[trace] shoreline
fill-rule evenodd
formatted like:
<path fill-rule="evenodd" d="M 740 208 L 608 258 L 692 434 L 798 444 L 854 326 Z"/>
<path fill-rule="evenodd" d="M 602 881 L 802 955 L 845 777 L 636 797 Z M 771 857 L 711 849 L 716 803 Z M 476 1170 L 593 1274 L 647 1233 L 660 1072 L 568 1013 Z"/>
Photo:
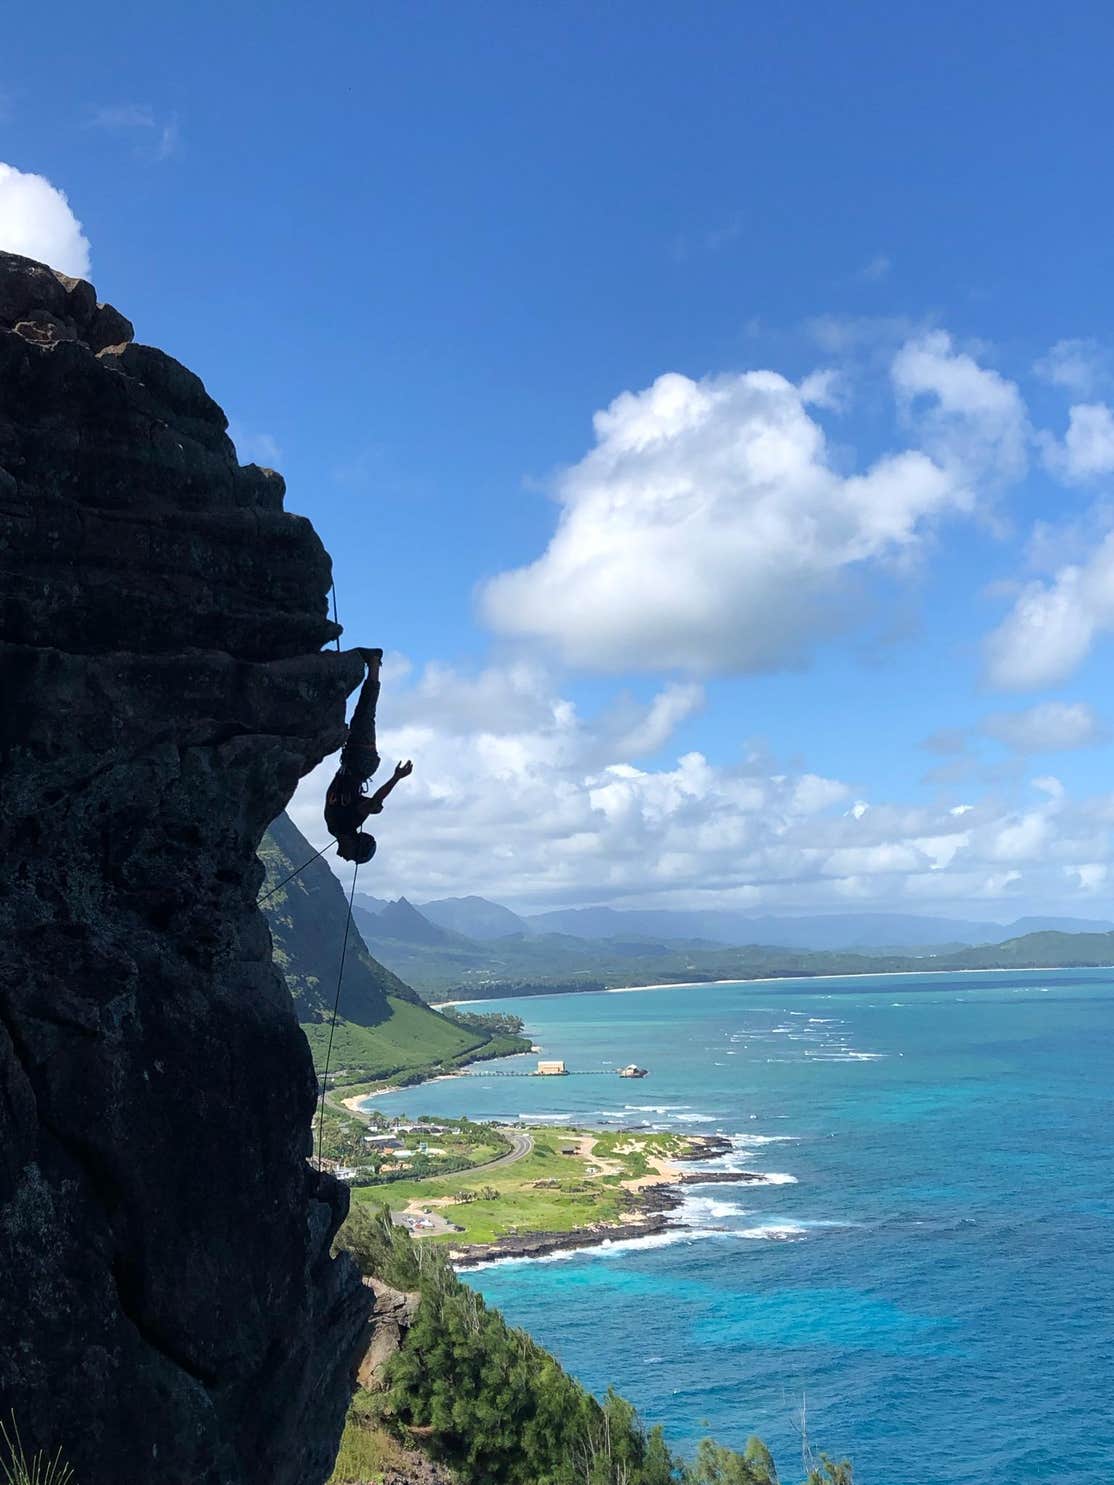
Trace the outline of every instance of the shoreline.
<path fill-rule="evenodd" d="M 793 981 L 816 983 L 834 980 L 909 977 L 955 974 L 1043 974 L 1079 970 L 1114 970 L 1114 965 L 1070 965 L 942 968 L 929 968 L 899 971 L 856 971 L 815 975 L 798 973 L 779 975 L 734 977 L 682 982 L 658 982 L 640 985 L 606 987 L 601 990 L 591 990 L 547 992 L 525 992 L 521 995 L 435 1002 L 427 1002 L 433 1010 L 448 1006 L 476 1004 L 498 1004 L 501 1000 L 546 999 L 598 994 L 621 994 L 655 990 L 686 988 L 702 988 L 725 985 L 774 984 Z"/>
<path fill-rule="evenodd" d="M 669 989 L 704 988 L 728 985 L 774 985 L 789 981 L 806 981 L 819 984 L 830 981 L 857 979 L 920 977 L 927 975 L 968 974 L 1048 974 L 1076 969 L 1087 970 L 1114 969 L 1113 965 L 1070 965 L 1015 968 L 1008 966 L 986 968 L 934 969 L 895 971 L 860 971 L 843 974 L 815 975 L 783 975 L 709 980 L 609 987 L 599 990 L 526 993 L 520 996 L 427 1003 L 435 1010 L 443 1006 L 477 1004 L 497 1004 L 504 999 L 555 999 L 567 996 L 622 994 Z M 473 1073 L 483 1061 L 497 1061 L 527 1054 L 510 1052 L 498 1057 L 463 1064 L 452 1072 L 440 1072 L 405 1085 L 386 1085 L 341 1101 L 349 1111 L 358 1115 L 361 1111 L 358 1104 L 363 1100 Z"/>
<path fill-rule="evenodd" d="M 528 1261 L 543 1258 L 557 1252 L 582 1250 L 621 1241 L 635 1241 L 669 1231 L 684 1231 L 686 1224 L 673 1220 L 673 1214 L 684 1205 L 684 1186 L 700 1184 L 764 1182 L 764 1173 L 745 1171 L 686 1171 L 678 1168 L 681 1164 L 716 1159 L 736 1149 L 732 1138 L 721 1135 L 691 1135 L 689 1149 L 662 1161 L 657 1175 L 639 1178 L 636 1186 L 630 1187 L 630 1213 L 617 1222 L 594 1224 L 561 1232 L 539 1232 L 508 1234 L 489 1243 L 449 1247 L 449 1257 L 454 1269 L 460 1270 L 503 1261 Z"/>
<path fill-rule="evenodd" d="M 403 1092 L 410 1088 L 419 1088 L 428 1084 L 458 1077 L 477 1064 L 467 1064 L 458 1071 L 447 1073 L 440 1071 L 411 1083 L 403 1084 L 387 1084 L 339 1100 L 345 1109 L 357 1116 L 363 1112 L 361 1105 L 366 1100 L 387 1094 Z M 506 1053 L 505 1056 L 519 1056 L 523 1053 Z M 494 1061 L 500 1058 L 486 1059 Z"/>

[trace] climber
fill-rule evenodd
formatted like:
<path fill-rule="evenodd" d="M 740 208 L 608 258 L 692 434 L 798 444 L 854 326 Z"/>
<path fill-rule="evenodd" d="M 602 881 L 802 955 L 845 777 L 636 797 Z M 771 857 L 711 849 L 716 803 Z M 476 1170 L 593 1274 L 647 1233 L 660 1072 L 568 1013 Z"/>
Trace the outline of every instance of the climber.
<path fill-rule="evenodd" d="M 367 665 L 367 674 L 349 726 L 348 737 L 341 753 L 340 766 L 327 791 L 324 814 L 326 826 L 338 844 L 338 855 L 343 859 L 363 864 L 370 860 L 377 848 L 374 838 L 360 829 L 370 814 L 379 814 L 387 797 L 398 782 L 412 773 L 413 765 L 411 761 L 400 762 L 387 782 L 369 796 L 363 795 L 367 784 L 381 763 L 375 744 L 375 713 L 380 687 L 379 677 L 383 651 L 377 648 L 359 650 Z"/>

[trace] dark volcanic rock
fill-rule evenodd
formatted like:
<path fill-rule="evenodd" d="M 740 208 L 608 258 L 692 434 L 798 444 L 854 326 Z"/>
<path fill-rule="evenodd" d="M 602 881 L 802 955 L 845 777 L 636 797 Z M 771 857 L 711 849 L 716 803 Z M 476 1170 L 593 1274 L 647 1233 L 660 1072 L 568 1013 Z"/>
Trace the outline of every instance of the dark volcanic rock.
<path fill-rule="evenodd" d="M 284 513 L 282 479 L 236 460 L 223 415 L 197 377 L 162 352 L 130 343 L 132 326 L 85 285 L 24 259 L 0 253 L 0 662 L 4 668 L 0 744 L 0 1420 L 14 1414 L 27 1447 L 61 1448 L 83 1485 L 316 1485 L 327 1477 L 365 1335 L 371 1297 L 346 1258 L 330 1259 L 330 1241 L 347 1209 L 347 1192 L 306 1165 L 315 1086 L 311 1061 L 255 902 L 262 874 L 255 847 L 302 775 L 342 739 L 344 697 L 363 674 L 359 657 L 320 650 L 336 633 L 325 612 L 331 564 L 307 520 Z"/>
<path fill-rule="evenodd" d="M 665 1212 L 681 1204 L 677 1198 L 667 1202 L 661 1197 L 658 1202 L 662 1210 L 652 1210 L 650 1203 L 640 1204 L 647 1214 L 643 1219 L 625 1223 L 601 1224 L 559 1232 L 542 1231 L 507 1235 L 489 1244 L 478 1244 L 451 1251 L 452 1262 L 458 1270 L 499 1259 L 514 1258 L 519 1259 L 536 1258 L 560 1251 L 568 1251 L 609 1244 L 617 1241 L 646 1238 L 672 1227 Z"/>

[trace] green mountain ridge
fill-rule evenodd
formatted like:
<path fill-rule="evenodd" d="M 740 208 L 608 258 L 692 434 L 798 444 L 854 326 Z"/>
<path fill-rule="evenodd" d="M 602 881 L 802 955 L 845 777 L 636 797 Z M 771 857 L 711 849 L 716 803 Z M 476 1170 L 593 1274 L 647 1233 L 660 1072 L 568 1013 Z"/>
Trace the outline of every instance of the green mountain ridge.
<path fill-rule="evenodd" d="M 349 929 L 331 1066 L 343 1080 L 397 1078 L 457 1063 L 469 1057 L 518 1048 L 484 1031 L 459 1026 L 432 1010 L 406 982 L 371 956 L 356 920 Z M 273 893 L 262 904 L 271 930 L 274 962 L 287 980 L 298 1016 L 319 1069 L 325 1058 L 348 908 L 347 894 L 328 865 L 321 858 L 297 870 L 312 854 L 312 848 L 285 813 L 266 832 L 259 853 L 267 871 L 262 894 Z M 294 872 L 292 879 L 273 890 Z"/>
<path fill-rule="evenodd" d="M 272 890 L 312 854 L 312 847 L 285 813 L 269 826 L 258 853 L 267 870 L 262 893 L 272 893 L 262 905 L 271 927 L 274 960 L 286 978 L 301 1022 L 310 1023 L 331 1013 L 348 901 L 335 875 L 321 857 L 311 863 L 278 890 Z M 351 933 L 345 959 L 341 999 L 347 1017 L 369 1027 L 390 1018 L 389 997 L 417 1002 L 421 999 L 403 980 L 372 958 L 358 932 Z"/>
<path fill-rule="evenodd" d="M 1078 933 L 1046 930 L 1026 934 L 998 944 L 975 947 L 941 958 L 956 961 L 933 966 L 941 968 L 1040 968 L 1100 966 L 1114 964 L 1114 932 L 1082 932 Z"/>
<path fill-rule="evenodd" d="M 915 949 L 817 950 L 755 943 L 727 946 L 705 939 L 679 940 L 627 931 L 608 939 L 576 937 L 568 933 L 520 934 L 482 941 L 451 933 L 444 942 L 414 925 L 422 913 L 406 902 L 405 937 L 394 936 L 400 918 L 390 911 L 361 914 L 361 927 L 379 959 L 431 1000 L 482 999 L 537 993 L 558 993 L 634 985 L 758 978 L 1004 968 L 1050 968 L 1114 964 L 1114 932 L 1070 932 L 1045 928 L 996 943 L 969 947 L 953 943 Z"/>

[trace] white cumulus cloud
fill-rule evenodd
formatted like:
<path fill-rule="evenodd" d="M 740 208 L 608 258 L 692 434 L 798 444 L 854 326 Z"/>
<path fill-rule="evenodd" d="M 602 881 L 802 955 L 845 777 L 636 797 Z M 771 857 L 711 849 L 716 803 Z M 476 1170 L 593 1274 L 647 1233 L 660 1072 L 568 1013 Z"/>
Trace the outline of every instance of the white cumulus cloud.
<path fill-rule="evenodd" d="M 441 664 L 412 675 L 397 657 L 388 657 L 380 715 L 384 776 L 395 758 L 413 757 L 416 772 L 397 789 L 375 827 L 380 849 L 364 888 L 382 897 L 403 893 L 416 901 L 473 892 L 524 909 L 602 902 L 649 907 L 751 907 L 764 910 L 811 911 L 867 902 L 900 911 L 969 910 L 973 901 L 1016 897 L 1033 905 L 1068 902 L 1096 880 L 1096 868 L 1110 861 L 1114 796 L 1074 802 L 1055 778 L 1035 779 L 1014 799 L 943 799 L 930 806 L 872 800 L 819 770 L 787 769 L 741 750 L 736 760 L 718 764 L 698 749 L 669 750 L 668 728 L 690 715 L 700 696 L 670 687 L 639 708 L 629 702 L 584 717 L 536 666 L 492 666 L 471 677 Z M 322 798 L 336 761 L 331 759 L 301 784 L 290 812 L 315 846 L 324 844 Z M 646 746 L 661 758 L 648 763 L 633 750 Z"/>
<path fill-rule="evenodd" d="M 1046 434 L 1042 440 L 1045 463 L 1052 473 L 1070 483 L 1084 483 L 1114 471 L 1114 415 L 1104 403 L 1076 404 L 1069 409 L 1069 426 L 1062 442 Z"/>
<path fill-rule="evenodd" d="M 88 278 L 91 270 L 90 245 L 64 193 L 41 175 L 23 172 L 0 161 L 0 249 L 42 261 L 70 276 Z"/>
<path fill-rule="evenodd" d="M 986 650 L 987 672 L 991 683 L 1003 689 L 1030 689 L 1059 683 L 1069 676 L 1088 654 L 1097 637 L 1114 628 L 1114 532 L 1105 537 L 1087 560 L 1062 566 L 1050 579 L 1026 583 L 1007 617 L 988 638 Z"/>
<path fill-rule="evenodd" d="M 916 448 L 880 458 L 861 474 L 845 475 L 834 468 L 822 429 L 805 404 L 815 397 L 815 378 L 799 387 L 771 370 L 693 379 L 670 372 L 640 392 L 624 392 L 594 418 L 596 446 L 556 482 L 561 514 L 556 532 L 538 561 L 490 580 L 481 591 L 482 615 L 499 632 L 546 641 L 569 663 L 599 670 L 684 670 L 694 673 L 763 671 L 800 664 L 816 644 L 848 619 L 848 588 L 852 578 L 916 550 L 935 517 L 972 504 L 969 483 Z"/>
<path fill-rule="evenodd" d="M 966 478 L 992 478 L 996 481 L 1019 479 L 1025 472 L 1028 460 L 1027 447 L 1030 435 L 1026 408 L 1017 386 L 993 370 L 983 367 L 971 356 L 956 350 L 950 337 L 945 331 L 934 331 L 906 343 L 894 359 L 892 371 L 896 391 L 908 418 L 919 428 L 927 448 L 942 463 Z"/>

